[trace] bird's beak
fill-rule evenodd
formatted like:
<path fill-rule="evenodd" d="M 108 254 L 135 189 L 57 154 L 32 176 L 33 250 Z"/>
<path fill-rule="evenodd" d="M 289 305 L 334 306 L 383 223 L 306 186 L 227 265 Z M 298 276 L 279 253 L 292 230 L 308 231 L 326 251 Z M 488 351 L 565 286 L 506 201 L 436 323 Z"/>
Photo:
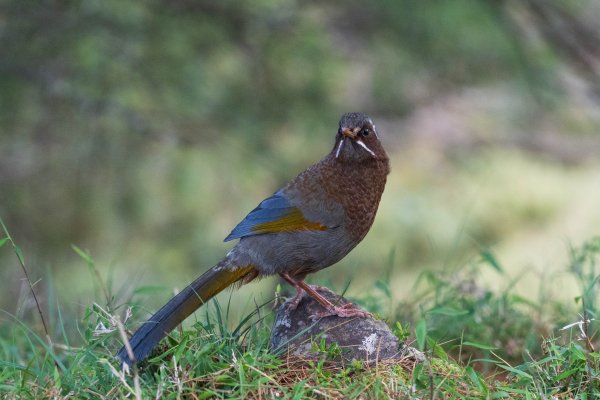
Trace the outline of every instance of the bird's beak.
<path fill-rule="evenodd" d="M 352 129 L 348 128 L 342 128 L 341 132 L 342 134 L 342 139 L 340 142 L 336 151 L 336 158 L 338 158 L 347 137 L 352 140 L 352 141 L 360 146 L 364 149 L 374 157 L 376 157 L 375 153 L 358 137 L 358 133 L 360 130 L 360 128 L 356 128 Z"/>
<path fill-rule="evenodd" d="M 356 139 L 357 133 L 359 129 L 359 128 L 352 129 L 348 128 L 343 128 L 341 132 L 343 136 L 352 139 Z"/>

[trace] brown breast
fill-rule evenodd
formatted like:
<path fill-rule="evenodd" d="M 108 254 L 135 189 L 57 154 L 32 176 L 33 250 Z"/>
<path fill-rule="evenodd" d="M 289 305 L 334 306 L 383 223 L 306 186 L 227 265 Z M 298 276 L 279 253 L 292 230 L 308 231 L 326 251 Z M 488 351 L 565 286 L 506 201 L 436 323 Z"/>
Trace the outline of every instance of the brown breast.
<path fill-rule="evenodd" d="M 389 161 L 386 157 L 385 159 L 373 159 L 359 163 L 341 163 L 334 160 L 324 160 L 328 165 L 322 169 L 321 184 L 332 200 L 342 205 L 344 212 L 343 226 L 353 237 L 357 241 L 362 240 L 369 230 L 373 222 L 385 187 L 387 176 L 390 170 Z"/>

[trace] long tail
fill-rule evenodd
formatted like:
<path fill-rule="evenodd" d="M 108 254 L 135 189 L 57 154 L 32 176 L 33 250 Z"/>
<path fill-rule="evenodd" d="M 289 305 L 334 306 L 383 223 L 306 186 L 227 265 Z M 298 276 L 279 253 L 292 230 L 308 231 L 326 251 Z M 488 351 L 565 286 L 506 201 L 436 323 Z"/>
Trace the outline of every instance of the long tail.
<path fill-rule="evenodd" d="M 145 359 L 158 342 L 198 308 L 227 287 L 245 277 L 252 279 L 255 272 L 254 267 L 250 266 L 232 269 L 220 264 L 210 269 L 175 296 L 139 328 L 129 340 L 134 357 L 131 359 L 125 345 L 120 349 L 117 355 L 122 362 L 131 365 Z"/>

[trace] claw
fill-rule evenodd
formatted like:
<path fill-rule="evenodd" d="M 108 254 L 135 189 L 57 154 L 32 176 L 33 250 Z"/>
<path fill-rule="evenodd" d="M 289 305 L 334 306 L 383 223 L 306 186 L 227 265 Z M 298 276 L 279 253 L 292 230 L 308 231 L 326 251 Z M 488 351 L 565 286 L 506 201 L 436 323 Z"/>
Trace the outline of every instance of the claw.
<path fill-rule="evenodd" d="M 353 303 L 347 303 L 341 306 L 336 306 L 320 294 L 317 292 L 318 286 L 313 286 L 306 283 L 300 279 L 294 279 L 287 273 L 280 273 L 281 277 L 297 289 L 297 293 L 288 306 L 288 311 L 292 311 L 296 309 L 305 294 L 308 294 L 327 310 L 327 311 L 316 313 L 310 316 L 310 319 L 314 321 L 320 318 L 336 315 L 343 318 L 350 317 L 372 318 L 372 314 L 368 312 L 358 308 Z"/>
<path fill-rule="evenodd" d="M 290 312 L 296 310 L 299 304 L 302 300 L 304 297 L 306 293 L 303 289 L 297 287 L 297 291 L 293 298 L 290 299 L 288 304 L 287 307 L 287 311 Z"/>
<path fill-rule="evenodd" d="M 363 318 L 373 318 L 372 314 L 366 311 L 357 308 L 353 303 L 347 303 L 341 306 L 336 306 L 326 311 L 316 313 L 310 316 L 311 320 L 315 321 L 318 319 L 331 316 L 336 316 L 344 318 L 356 317 Z"/>

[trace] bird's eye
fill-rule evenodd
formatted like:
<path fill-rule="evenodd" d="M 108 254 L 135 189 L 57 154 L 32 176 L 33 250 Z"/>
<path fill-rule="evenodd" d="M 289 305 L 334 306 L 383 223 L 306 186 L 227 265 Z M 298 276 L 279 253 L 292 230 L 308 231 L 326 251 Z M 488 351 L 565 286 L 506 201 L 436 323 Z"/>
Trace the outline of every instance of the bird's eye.
<path fill-rule="evenodd" d="M 370 130 L 368 128 L 364 128 L 360 131 L 360 135 L 364 136 L 368 136 L 370 134 Z"/>

